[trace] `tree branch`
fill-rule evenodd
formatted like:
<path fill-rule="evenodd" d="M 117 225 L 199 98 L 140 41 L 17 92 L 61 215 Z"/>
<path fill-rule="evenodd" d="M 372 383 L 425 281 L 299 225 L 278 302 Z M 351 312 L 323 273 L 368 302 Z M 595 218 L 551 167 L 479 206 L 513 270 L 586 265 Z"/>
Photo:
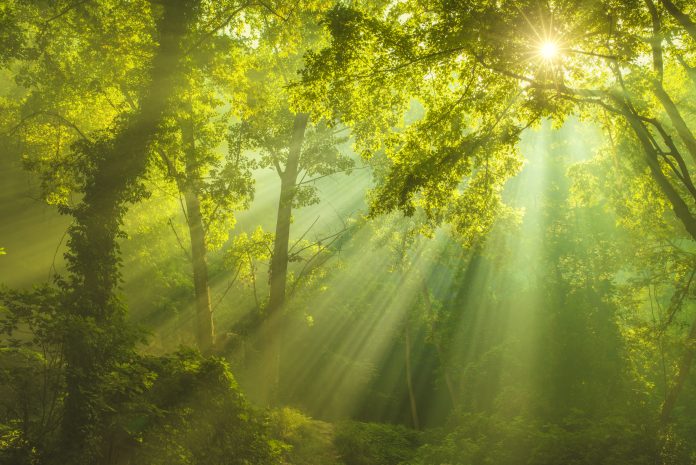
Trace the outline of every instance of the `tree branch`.
<path fill-rule="evenodd" d="M 661 2 L 670 15 L 676 19 L 684 28 L 694 41 L 696 41 L 696 23 L 693 22 L 688 15 L 683 12 L 670 0 L 661 0 Z"/>
<path fill-rule="evenodd" d="M 185 247 L 182 242 L 178 234 L 175 229 L 171 219 L 170 217 L 168 220 L 168 225 L 169 225 L 177 240 L 178 244 L 186 256 L 192 262 L 192 258 L 189 252 Z"/>

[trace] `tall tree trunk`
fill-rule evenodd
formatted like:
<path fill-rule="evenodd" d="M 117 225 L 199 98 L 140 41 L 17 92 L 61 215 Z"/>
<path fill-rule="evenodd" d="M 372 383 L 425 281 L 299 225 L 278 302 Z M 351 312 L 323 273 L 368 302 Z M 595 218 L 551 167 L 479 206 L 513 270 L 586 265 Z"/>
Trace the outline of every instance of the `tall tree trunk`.
<path fill-rule="evenodd" d="M 191 254 L 196 314 L 196 338 L 199 349 L 204 353 L 213 347 L 215 336 L 210 297 L 207 258 L 207 248 L 206 233 L 200 205 L 200 180 L 196 165 L 196 153 L 194 129 L 192 120 L 189 118 L 181 123 L 181 128 L 186 160 L 186 177 L 184 185 L 184 195 L 186 206 L 187 220 L 191 245 Z"/>
<path fill-rule="evenodd" d="M 66 333 L 63 342 L 65 364 L 66 395 L 61 426 L 60 453 L 53 458 L 57 463 L 94 464 L 100 460 L 105 422 L 109 409 L 104 397 L 107 388 L 108 376 L 120 362 L 131 356 L 135 339 L 125 320 L 125 310 L 114 293 L 120 281 L 118 239 L 121 234 L 121 220 L 129 202 L 136 198 L 133 193 L 146 167 L 150 144 L 165 111 L 167 100 L 174 87 L 181 50 L 180 43 L 197 11 L 197 0 L 164 0 L 163 13 L 157 24 L 159 47 L 153 59 L 150 82 L 142 95 L 139 112 L 122 124 L 119 132 L 111 139 L 103 138 L 86 149 L 94 159 L 93 167 L 87 172 L 82 201 L 70 213 L 74 216 L 66 256 L 70 277 L 64 284 Z"/>
<path fill-rule="evenodd" d="M 412 346 L 410 321 L 407 321 L 405 331 L 405 354 L 406 376 L 410 407 L 412 421 L 414 429 L 419 430 L 420 428 L 416 397 L 413 386 L 411 360 L 411 354 Z"/>
<path fill-rule="evenodd" d="M 446 358 L 440 342 L 434 338 L 433 343 L 436 349 L 446 386 L 452 405 L 455 409 L 458 405 L 453 382 L 446 362 Z M 426 308 L 426 311 L 431 320 L 434 316 L 434 314 L 430 297 L 430 293 L 425 279 L 422 279 L 421 286 L 421 290 Z"/>
<path fill-rule="evenodd" d="M 286 291 L 290 229 L 292 213 L 292 203 L 294 198 L 299 166 L 302 145 L 308 120 L 308 114 L 300 113 L 295 116 L 292 136 L 290 144 L 287 162 L 284 170 L 281 174 L 281 190 L 279 198 L 273 253 L 270 272 L 270 298 L 268 308 L 269 315 L 279 310 L 284 303 Z"/>
<path fill-rule="evenodd" d="M 203 352 L 209 351 L 215 342 L 213 318 L 210 299 L 207 258 L 207 248 L 205 234 L 201 212 L 199 194 L 193 189 L 189 189 L 184 194 L 186 206 L 188 226 L 191 243 L 191 253 L 196 315 L 196 338 L 199 349 Z"/>
<path fill-rule="evenodd" d="M 292 205 L 294 198 L 302 146 L 309 115 L 304 113 L 299 113 L 294 117 L 293 127 L 285 169 L 279 172 L 281 180 L 281 189 L 279 198 L 273 254 L 271 260 L 269 301 L 267 309 L 267 316 L 263 333 L 265 358 L 265 364 L 262 396 L 267 404 L 272 404 L 277 400 L 280 381 L 280 358 L 282 342 L 282 320 L 281 310 L 285 302 L 287 277 L 290 230 L 292 215 Z"/>
<path fill-rule="evenodd" d="M 663 404 L 661 411 L 661 422 L 664 426 L 668 423 L 673 410 L 676 405 L 679 396 L 688 377 L 696 355 L 696 318 L 692 323 L 690 331 L 685 341 L 685 346 L 683 355 L 679 364 L 675 383 L 669 391 Z"/>

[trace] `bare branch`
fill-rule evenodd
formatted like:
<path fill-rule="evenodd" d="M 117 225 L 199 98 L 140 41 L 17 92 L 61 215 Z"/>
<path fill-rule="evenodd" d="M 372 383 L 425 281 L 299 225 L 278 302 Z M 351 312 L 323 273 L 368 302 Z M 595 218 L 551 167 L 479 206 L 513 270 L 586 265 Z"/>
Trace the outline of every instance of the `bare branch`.
<path fill-rule="evenodd" d="M 235 282 L 240 272 L 243 265 L 244 264 L 240 263 L 237 268 L 235 273 L 230 281 L 227 286 L 225 290 L 221 295 L 215 304 L 211 309 L 212 314 L 219 305 L 227 294 Z"/>
<path fill-rule="evenodd" d="M 288 253 L 289 254 L 299 242 L 303 239 L 317 222 L 321 216 L 317 216 L 317 217 L 294 244 L 289 248 Z"/>
<path fill-rule="evenodd" d="M 57 119 L 65 125 L 71 128 L 83 139 L 89 142 L 93 141 L 88 137 L 85 134 L 76 124 L 64 117 L 58 113 L 53 111 L 39 110 L 28 115 L 23 117 L 18 123 L 7 131 L 7 134 L 12 135 L 25 124 L 29 120 L 41 115 L 51 116 Z"/>
<path fill-rule="evenodd" d="M 91 0 L 81 0 L 67 6 L 62 10 L 53 16 L 49 18 L 44 21 L 44 26 L 53 21 L 58 19 L 79 6 L 89 2 Z"/>
<path fill-rule="evenodd" d="M 348 172 L 360 170 L 372 167 L 369 165 L 359 167 L 353 167 L 342 170 L 333 171 L 333 172 L 303 181 L 302 180 L 295 185 L 298 186 L 305 184 L 311 183 L 327 177 L 334 176 L 332 175 Z"/>
<path fill-rule="evenodd" d="M 275 10 L 269 5 L 266 2 L 258 0 L 258 4 L 275 16 L 281 19 L 285 22 L 289 19 L 289 15 L 288 17 L 282 15 Z"/>
<path fill-rule="evenodd" d="M 192 258 L 189 252 L 185 247 L 182 242 L 177 232 L 176 231 L 172 221 L 170 217 L 168 220 L 168 225 L 169 225 L 177 240 L 178 244 L 186 256 L 189 260 L 190 261 L 192 261 Z"/>
<path fill-rule="evenodd" d="M 204 32 L 200 38 L 185 51 L 185 54 L 188 54 L 195 50 L 202 44 L 211 36 L 228 25 L 239 13 L 251 5 L 251 3 L 243 3 L 242 5 L 235 9 L 220 23 L 209 30 Z"/>

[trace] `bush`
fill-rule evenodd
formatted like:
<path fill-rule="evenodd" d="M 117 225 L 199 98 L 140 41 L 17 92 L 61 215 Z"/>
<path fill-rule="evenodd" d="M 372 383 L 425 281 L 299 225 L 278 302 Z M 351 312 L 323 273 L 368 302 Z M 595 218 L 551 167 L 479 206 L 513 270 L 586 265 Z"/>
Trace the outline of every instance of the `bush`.
<path fill-rule="evenodd" d="M 41 458 L 52 454 L 51 446 L 55 441 L 61 414 L 64 388 L 62 359 L 58 343 L 60 332 L 57 304 L 58 300 L 56 289 L 45 286 L 28 291 L 11 291 L 0 287 L 0 464 L 23 465 L 33 465 L 41 462 Z"/>
<path fill-rule="evenodd" d="M 340 465 L 338 454 L 333 443 L 334 429 L 333 424 L 311 419 L 298 411 L 290 408 L 282 408 L 272 412 L 270 420 L 272 425 L 272 433 L 275 438 L 281 441 L 286 445 L 283 451 L 283 463 L 290 465 Z"/>
<path fill-rule="evenodd" d="M 410 465 L 437 465 L 441 464 L 456 465 L 553 465 L 557 464 L 580 465 L 647 465 L 655 462 L 654 434 L 621 417 L 609 417 L 593 421 L 576 412 L 558 424 L 547 424 L 524 417 L 504 418 L 496 415 L 468 414 L 455 419 L 451 428 L 441 431 L 418 450 Z"/>
<path fill-rule="evenodd" d="M 148 465 L 249 465 L 271 465 L 280 463 L 281 444 L 270 438 L 267 418 L 253 408 L 242 395 L 225 361 L 215 358 L 205 358 L 193 351 L 180 351 L 171 356 L 145 359 L 142 364 L 152 374 L 139 402 L 141 409 L 135 408 L 133 414 L 123 416 L 123 430 L 131 440 L 128 463 Z M 137 414 L 138 409 L 144 413 Z"/>
<path fill-rule="evenodd" d="M 420 442 L 420 434 L 416 431 L 397 425 L 370 423 L 346 422 L 338 427 L 334 441 L 340 457 L 346 465 L 396 465 L 409 460 L 413 457 Z"/>

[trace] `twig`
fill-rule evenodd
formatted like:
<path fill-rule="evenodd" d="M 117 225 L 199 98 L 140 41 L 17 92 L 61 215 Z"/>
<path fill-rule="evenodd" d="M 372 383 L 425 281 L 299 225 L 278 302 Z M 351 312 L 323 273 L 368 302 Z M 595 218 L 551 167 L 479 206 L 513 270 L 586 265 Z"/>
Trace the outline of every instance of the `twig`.
<path fill-rule="evenodd" d="M 222 301 L 229 291 L 234 283 L 235 283 L 243 265 L 244 264 L 240 264 L 237 268 L 237 269 L 234 275 L 225 290 L 211 309 L 212 314 Z"/>
<path fill-rule="evenodd" d="M 332 240 L 327 244 L 325 246 L 321 246 L 305 263 L 297 277 L 294 281 L 291 289 L 290 290 L 289 295 L 293 295 L 299 283 L 306 274 L 307 269 L 312 261 L 324 251 L 330 247 L 333 243 L 337 241 L 341 234 L 345 233 L 349 228 L 347 228 L 331 236 L 326 237 L 330 237 L 334 236 Z M 330 257 L 329 255 L 322 263 L 318 264 L 315 268 L 323 265 Z M 317 242 L 320 243 L 321 241 Z"/>
<path fill-rule="evenodd" d="M 43 110 L 39 110 L 28 115 L 23 117 L 18 123 L 7 131 L 5 134 L 12 135 L 20 128 L 25 124 L 25 122 L 35 117 L 40 115 L 44 115 L 51 116 L 58 119 L 65 125 L 70 127 L 77 132 L 80 137 L 88 142 L 92 142 L 92 140 L 84 134 L 80 128 L 74 123 L 56 112 Z"/>
<path fill-rule="evenodd" d="M 210 36 L 211 36 L 221 29 L 225 27 L 233 20 L 235 16 L 250 5 L 250 3 L 245 3 L 240 6 L 234 10 L 222 22 L 212 29 L 203 33 L 202 37 L 197 41 L 188 49 L 186 50 L 185 54 L 189 54 L 190 52 L 194 51 Z"/>
<path fill-rule="evenodd" d="M 321 216 L 317 216 L 317 217 L 307 229 L 300 237 L 290 248 L 287 253 L 290 254 L 290 253 L 294 248 L 306 235 L 317 222 Z"/>
<path fill-rule="evenodd" d="M 91 0 L 81 0 L 69 5 L 59 12 L 53 16 L 49 18 L 44 21 L 44 26 L 53 21 L 63 16 L 72 10 L 83 4 L 87 3 Z"/>
<path fill-rule="evenodd" d="M 54 276 L 57 274 L 57 270 L 55 266 L 56 257 L 60 248 L 63 243 L 66 236 L 71 227 L 74 223 L 74 220 L 64 232 L 60 239 L 59 243 L 58 243 L 54 252 L 51 266 L 48 273 L 48 282 L 51 278 L 51 272 L 53 272 Z"/>
<path fill-rule="evenodd" d="M 369 165 L 358 167 L 353 167 L 342 170 L 338 170 L 327 174 L 318 176 L 305 181 L 301 180 L 301 181 L 295 185 L 299 186 L 304 184 L 311 183 L 324 178 L 337 174 L 354 171 L 365 169 L 371 166 Z"/>
<path fill-rule="evenodd" d="M 180 247 L 190 261 L 192 261 L 192 257 L 188 251 L 184 246 L 178 234 L 175 229 L 173 224 L 171 218 L 168 218 L 168 223 L 175 236 Z"/>

